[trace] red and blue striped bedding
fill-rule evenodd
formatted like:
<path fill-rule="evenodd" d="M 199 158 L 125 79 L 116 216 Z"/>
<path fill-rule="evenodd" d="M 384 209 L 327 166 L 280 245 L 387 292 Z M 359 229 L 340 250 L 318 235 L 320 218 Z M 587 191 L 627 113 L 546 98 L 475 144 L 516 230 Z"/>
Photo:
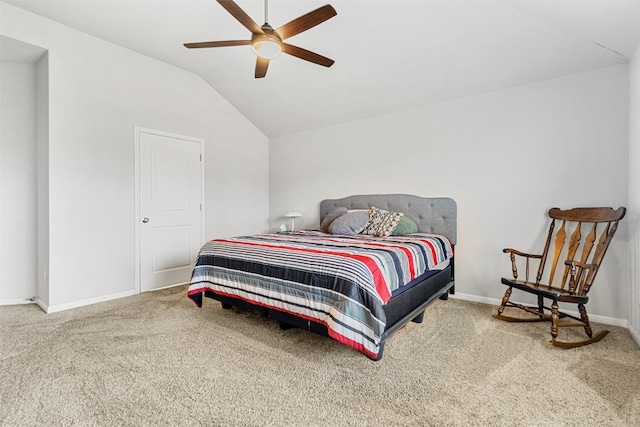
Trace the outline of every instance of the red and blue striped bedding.
<path fill-rule="evenodd" d="M 314 231 L 297 231 L 292 233 L 256 235 L 212 240 L 202 247 L 193 272 L 188 295 L 198 306 L 202 306 L 202 294 L 206 291 L 241 299 L 251 303 L 290 313 L 326 325 L 331 337 L 375 359 L 378 355 L 380 342 L 386 323 L 383 307 L 389 300 L 393 292 L 454 255 L 452 246 L 446 236 L 422 233 L 403 236 L 377 237 L 361 235 L 350 236 L 332 235 Z"/>

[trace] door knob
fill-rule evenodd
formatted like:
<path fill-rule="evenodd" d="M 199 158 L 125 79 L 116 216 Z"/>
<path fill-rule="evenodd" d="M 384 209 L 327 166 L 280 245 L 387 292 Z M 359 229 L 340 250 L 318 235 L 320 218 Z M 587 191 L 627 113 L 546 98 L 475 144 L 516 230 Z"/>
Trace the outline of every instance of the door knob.
<path fill-rule="evenodd" d="M 142 221 L 143 223 L 147 223 L 149 222 L 149 218 L 148 217 L 144 217 Z"/>

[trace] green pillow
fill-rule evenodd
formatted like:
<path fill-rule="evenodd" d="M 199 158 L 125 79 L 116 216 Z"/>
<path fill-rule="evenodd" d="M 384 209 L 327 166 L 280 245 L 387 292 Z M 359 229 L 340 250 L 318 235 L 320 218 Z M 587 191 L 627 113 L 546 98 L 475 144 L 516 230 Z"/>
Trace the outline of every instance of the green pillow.
<path fill-rule="evenodd" d="M 402 216 L 399 221 L 391 235 L 399 236 L 418 232 L 418 227 L 416 223 L 412 220 L 406 216 Z"/>

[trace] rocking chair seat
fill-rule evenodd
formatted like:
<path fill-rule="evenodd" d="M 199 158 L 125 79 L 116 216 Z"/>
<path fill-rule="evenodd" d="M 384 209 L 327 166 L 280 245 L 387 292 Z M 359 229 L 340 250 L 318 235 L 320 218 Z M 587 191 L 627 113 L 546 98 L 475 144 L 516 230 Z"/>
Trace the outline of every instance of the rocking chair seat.
<path fill-rule="evenodd" d="M 543 284 L 538 284 L 534 282 L 525 281 L 506 278 L 501 279 L 502 284 L 519 289 L 523 291 L 561 302 L 566 302 L 580 304 L 586 304 L 588 300 L 588 296 L 583 296 L 570 293 L 568 290 Z"/>

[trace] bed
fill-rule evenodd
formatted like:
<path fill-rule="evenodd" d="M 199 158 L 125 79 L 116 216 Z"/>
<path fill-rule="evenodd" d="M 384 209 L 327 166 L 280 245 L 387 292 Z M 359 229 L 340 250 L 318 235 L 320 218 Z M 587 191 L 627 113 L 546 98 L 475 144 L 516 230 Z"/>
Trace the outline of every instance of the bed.
<path fill-rule="evenodd" d="M 454 292 L 454 249 L 456 242 L 456 202 L 449 198 L 426 198 L 404 194 L 381 194 L 377 195 L 356 195 L 338 199 L 323 200 L 320 204 L 320 223 L 338 210 L 369 213 L 373 210 L 400 214 L 418 227 L 417 233 L 385 236 L 331 234 L 320 229 L 215 239 L 203 245 L 196 262 L 187 295 L 201 308 L 205 297 L 219 301 L 225 309 L 237 307 L 277 320 L 282 329 L 296 327 L 330 337 L 361 352 L 374 361 L 382 358 L 385 343 L 390 336 L 410 321 L 422 323 L 425 308 L 439 298 L 444 300 Z"/>

